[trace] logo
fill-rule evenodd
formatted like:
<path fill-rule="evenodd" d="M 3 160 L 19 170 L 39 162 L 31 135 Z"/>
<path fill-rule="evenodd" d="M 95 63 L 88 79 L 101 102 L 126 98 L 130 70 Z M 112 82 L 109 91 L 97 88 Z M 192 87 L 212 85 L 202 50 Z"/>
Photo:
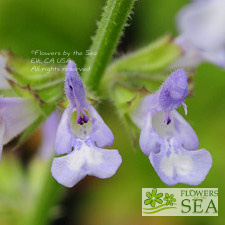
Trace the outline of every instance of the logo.
<path fill-rule="evenodd" d="M 142 188 L 142 216 L 218 216 L 218 188 Z"/>

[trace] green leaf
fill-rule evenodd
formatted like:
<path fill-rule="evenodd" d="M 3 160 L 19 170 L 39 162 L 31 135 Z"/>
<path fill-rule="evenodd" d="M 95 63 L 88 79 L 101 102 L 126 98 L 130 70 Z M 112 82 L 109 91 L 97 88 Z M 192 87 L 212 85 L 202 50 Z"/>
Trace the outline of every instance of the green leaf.
<path fill-rule="evenodd" d="M 37 123 L 39 123 L 49 116 L 51 112 L 55 110 L 57 105 L 63 100 L 65 96 L 64 91 L 64 76 L 65 71 L 60 69 L 60 72 L 47 72 L 43 70 L 38 71 L 32 71 L 33 64 L 27 60 L 22 59 L 13 55 L 8 51 L 1 51 L 1 55 L 3 55 L 7 60 L 6 69 L 11 77 L 7 80 L 10 85 L 12 89 L 8 90 L 1 90 L 0 95 L 7 97 L 13 97 L 18 96 L 24 98 L 32 98 L 36 103 L 40 109 L 40 118 Z M 48 68 L 51 66 L 40 65 L 42 64 L 36 64 L 41 68 Z M 31 131 L 27 130 L 29 135 L 33 129 L 31 124 Z M 27 136 L 26 131 L 22 139 Z"/>
<path fill-rule="evenodd" d="M 54 104 L 61 101 L 62 99 L 63 101 L 64 95 L 64 83 L 59 83 L 59 84 L 51 86 L 47 88 L 40 90 L 37 91 L 38 95 L 44 102 L 49 103 L 54 103 Z"/>
<path fill-rule="evenodd" d="M 120 113 L 124 114 L 128 111 L 132 104 L 132 100 L 134 100 L 138 97 L 137 96 L 136 92 L 133 91 L 128 89 L 127 88 L 122 86 L 118 84 L 117 86 L 116 84 L 113 90 L 112 95 L 113 99 L 118 107 L 119 107 Z"/>
<path fill-rule="evenodd" d="M 0 89 L 0 96 L 5 97 L 15 97 L 16 95 L 16 93 L 11 89 Z"/>
<path fill-rule="evenodd" d="M 10 51 L 2 51 L 4 50 L 0 51 L 0 52 L 7 60 L 7 64 L 6 69 L 14 79 L 22 85 L 26 85 L 29 84 L 30 86 L 34 86 L 42 84 L 44 84 L 48 81 L 54 81 L 64 77 L 64 72 L 62 72 L 62 67 L 50 64 L 46 65 L 47 64 L 31 63 L 31 61 L 22 59 L 13 55 Z M 57 68 L 57 71 L 56 71 L 52 68 Z"/>
<path fill-rule="evenodd" d="M 146 74 L 150 74 L 150 75 L 154 74 L 163 70 L 167 67 L 179 57 L 182 53 L 180 48 L 176 45 L 175 45 L 170 36 L 166 36 L 150 44 L 150 45 L 125 56 L 115 61 L 109 68 L 110 74 L 114 74 L 122 72 L 127 73 Z"/>
<path fill-rule="evenodd" d="M 152 92 L 158 89 L 161 84 L 166 78 L 168 76 L 168 72 L 167 68 L 181 55 L 181 51 L 179 47 L 174 44 L 169 35 L 165 37 L 160 39 L 150 45 L 118 59 L 110 65 L 102 82 L 101 89 L 100 91 L 106 95 L 111 94 L 116 83 L 125 84 L 128 89 L 138 90 L 144 87 L 148 90 Z"/>
<path fill-rule="evenodd" d="M 7 97 L 10 97 L 10 96 L 14 97 L 15 95 L 21 97 L 27 98 L 32 97 L 32 98 L 35 97 L 35 92 L 32 91 L 29 86 L 21 86 L 21 85 L 17 83 L 12 80 L 9 80 L 8 78 L 8 82 L 11 87 L 11 94 L 10 94 L 9 90 L 8 92 L 10 95 L 8 96 L 7 94 Z M 12 96 L 12 92 L 13 94 L 14 92 L 14 96 Z"/>

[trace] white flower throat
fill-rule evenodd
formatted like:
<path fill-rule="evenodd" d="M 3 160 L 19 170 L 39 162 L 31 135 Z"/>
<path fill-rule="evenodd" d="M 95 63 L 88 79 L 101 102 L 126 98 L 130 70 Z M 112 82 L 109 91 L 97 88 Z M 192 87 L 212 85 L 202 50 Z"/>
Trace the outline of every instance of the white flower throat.
<path fill-rule="evenodd" d="M 76 122 L 77 114 L 76 110 L 75 113 L 74 111 L 71 117 L 70 124 L 70 125 L 73 135 L 78 138 L 83 140 L 90 136 L 92 129 L 92 119 L 90 118 L 88 122 L 81 125 Z"/>

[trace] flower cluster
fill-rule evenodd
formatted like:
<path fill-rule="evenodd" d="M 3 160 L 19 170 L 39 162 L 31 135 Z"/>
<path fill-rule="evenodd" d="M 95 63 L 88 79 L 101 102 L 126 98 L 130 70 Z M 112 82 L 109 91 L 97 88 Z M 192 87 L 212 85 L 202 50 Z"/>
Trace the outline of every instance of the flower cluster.
<path fill-rule="evenodd" d="M 53 177 L 61 184 L 67 187 L 71 187 L 75 185 L 87 175 L 95 176 L 101 178 L 108 178 L 114 175 L 121 164 L 122 160 L 118 150 L 103 148 L 113 144 L 114 138 L 112 132 L 92 105 L 87 101 L 84 86 L 77 72 L 76 66 L 73 61 L 69 61 L 66 70 L 65 87 L 65 91 L 69 104 L 62 115 L 56 112 L 52 114 L 46 122 L 43 131 L 43 141 L 40 153 L 43 157 L 50 158 L 52 154 L 53 142 L 55 146 L 55 151 L 58 156 L 53 159 L 51 170 Z M 131 113 L 131 117 L 134 123 L 141 129 L 140 140 L 140 147 L 144 154 L 148 156 L 151 163 L 157 173 L 163 182 L 169 185 L 174 185 L 178 183 L 182 183 L 192 185 L 198 185 L 204 180 L 211 167 L 212 161 L 210 153 L 204 149 L 197 150 L 199 143 L 197 135 L 191 127 L 185 120 L 176 110 L 181 104 L 187 114 L 187 107 L 184 102 L 188 94 L 187 74 L 184 70 L 180 69 L 172 73 L 157 92 L 143 98 L 136 109 Z M 0 97 L 0 154 L 2 151 L 3 145 L 7 143 L 33 123 L 41 115 L 38 106 L 32 98 L 28 97 Z M 6 81 L 5 77 L 9 75 L 5 71 L 5 75 L 0 78 Z M 0 58 L 1 64 L 6 63 Z M 4 65 L 0 68 L 4 71 Z"/>

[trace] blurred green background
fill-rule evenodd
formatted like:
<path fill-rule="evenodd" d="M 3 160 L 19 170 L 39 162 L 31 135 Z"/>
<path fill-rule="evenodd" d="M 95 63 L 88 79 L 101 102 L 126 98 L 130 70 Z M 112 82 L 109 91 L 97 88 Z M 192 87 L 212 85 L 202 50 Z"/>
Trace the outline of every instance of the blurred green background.
<path fill-rule="evenodd" d="M 225 156 L 224 140 L 225 136 L 225 71 L 206 63 L 198 67 L 194 81 L 195 85 L 194 96 L 189 98 L 186 102 L 188 106 L 188 114 L 187 119 L 192 125 L 199 137 L 200 147 L 209 150 L 213 158 L 213 166 L 206 179 L 199 187 L 206 187 L 219 188 L 219 217 L 141 217 L 141 188 L 154 187 L 166 187 L 157 176 L 149 162 L 148 158 L 141 153 L 140 149 L 133 150 L 130 141 L 122 123 L 117 116 L 109 102 L 106 102 L 100 106 L 100 112 L 115 135 L 115 143 L 113 147 L 119 149 L 123 159 L 122 165 L 114 177 L 107 180 L 102 180 L 95 178 L 86 178 L 72 189 L 68 189 L 60 202 L 61 210 L 51 224 L 58 225 L 119 225 L 143 225 L 196 224 L 220 225 L 224 224 L 224 218 L 225 198 L 222 193 L 225 188 L 224 160 Z M 93 37 L 105 0 L 67 0 L 63 1 L 49 0 L 0 0 L 0 49 L 10 49 L 17 55 L 28 59 L 32 58 L 31 51 L 39 49 L 45 51 L 71 51 L 75 50 L 84 51 L 90 47 L 92 35 Z M 136 3 L 133 15 L 117 49 L 116 56 L 129 52 L 147 44 L 159 37 L 169 33 L 176 37 L 175 18 L 176 14 L 183 5 L 188 4 L 187 0 L 141 0 Z M 20 213 L 26 214 L 20 206 L 27 198 L 24 193 L 27 188 L 23 181 L 27 171 L 19 164 L 18 160 L 11 162 L 12 155 L 18 157 L 16 152 L 7 151 L 0 166 L 0 225 L 12 224 L 20 218 Z M 18 212 L 15 217 L 9 220 L 10 215 L 4 210 L 10 202 Z M 84 64 L 85 56 L 75 56 L 74 59 L 80 67 Z M 39 137 L 37 132 L 30 140 L 33 144 Z M 32 144 L 25 147 L 32 151 Z M 37 185 L 40 175 L 35 178 Z M 175 187 L 187 187 L 184 185 L 178 185 Z M 23 193 L 20 197 L 17 196 L 18 192 Z"/>

